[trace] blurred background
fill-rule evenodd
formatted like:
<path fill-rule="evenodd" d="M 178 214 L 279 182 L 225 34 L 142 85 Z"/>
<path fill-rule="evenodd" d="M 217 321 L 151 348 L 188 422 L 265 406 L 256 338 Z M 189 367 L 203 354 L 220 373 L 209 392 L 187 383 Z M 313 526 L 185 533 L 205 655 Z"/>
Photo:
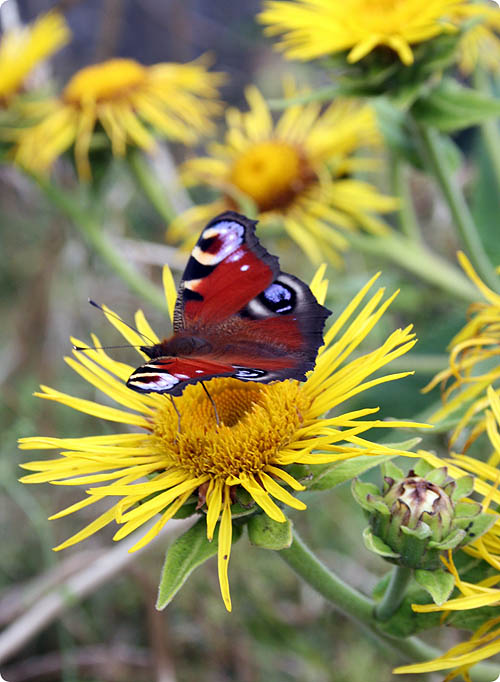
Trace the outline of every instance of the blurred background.
<path fill-rule="evenodd" d="M 150 682 L 230 681 L 247 682 L 357 682 L 390 680 L 395 658 L 299 582 L 276 554 L 252 548 L 244 537 L 234 548 L 230 570 L 234 610 L 228 615 L 220 599 L 215 560 L 210 561 L 194 574 L 164 613 L 153 609 L 167 535 L 134 560 L 118 558 L 126 564 L 103 580 L 94 574 L 100 560 L 115 548 L 111 528 L 57 555 L 50 549 L 95 517 L 93 509 L 50 523 L 47 517 L 79 498 L 72 488 L 20 485 L 18 463 L 38 456 L 16 450 L 17 437 L 35 435 L 81 436 L 109 432 L 107 424 L 31 395 L 43 383 L 90 400 L 96 392 L 73 374 L 62 359 L 70 350 L 69 335 L 88 340 L 92 329 L 105 344 L 121 343 L 117 334 L 87 302 L 88 297 L 107 304 L 129 321 L 138 307 L 143 307 L 158 334 L 169 332 L 166 320 L 127 289 L 26 177 L 9 166 L 0 166 L 0 378 L 2 395 L 0 455 L 0 625 L 6 626 L 30 605 L 38 605 L 49 589 L 60 586 L 59 601 L 41 626 L 36 607 L 21 624 L 26 635 L 9 640 L 1 674 L 9 682 Z M 308 84 L 326 81 L 311 65 L 285 64 L 255 21 L 259 1 L 179 0 L 12 1 L 2 7 L 4 25 L 17 19 L 28 22 L 55 5 L 65 14 L 74 39 L 50 61 L 51 76 L 62 86 L 78 68 L 114 56 L 131 57 L 145 64 L 167 61 L 189 61 L 208 51 L 213 55 L 214 69 L 230 75 L 221 95 L 227 103 L 244 107 L 243 87 L 255 82 L 268 97 L 278 96 L 282 74 L 291 71 Z M 352 251 L 342 271 L 330 270 L 332 297 L 328 303 L 336 314 L 368 278 L 383 266 L 382 282 L 391 291 L 400 286 L 403 291 L 369 341 L 374 346 L 394 328 L 413 322 L 420 341 L 415 352 L 399 363 L 417 373 L 396 385 L 386 384 L 368 395 L 368 406 L 380 405 L 383 417 L 417 417 L 439 398 L 437 391 L 424 397 L 419 391 L 445 362 L 446 345 L 465 320 L 465 304 L 450 302 L 404 272 Z M 360 533 L 366 522 L 352 503 L 349 490 L 345 487 L 309 498 L 309 511 L 295 520 L 301 532 L 313 548 L 353 585 L 368 593 L 387 568 L 381 560 L 364 550 Z M 160 264 L 169 262 L 179 278 L 186 257 L 164 244 L 165 224 L 131 183 L 118 160 L 107 174 L 104 211 L 105 229 L 115 244 L 151 281 L 160 282 Z M 466 131 L 458 141 L 467 158 L 460 180 L 468 186 L 474 212 L 495 262 L 500 262 L 496 208 L 488 191 L 488 169 L 473 131 Z M 415 172 L 411 179 L 418 214 L 428 242 L 453 263 L 457 245 L 445 210 L 429 183 Z M 314 270 L 289 240 L 280 237 L 265 245 L 280 256 L 283 268 L 309 280 Z M 74 599 L 63 585 L 75 574 L 91 581 L 84 597 Z M 176 164 L 196 152 L 174 144 L 170 149 Z M 124 361 L 135 362 L 133 350 L 116 351 Z M 426 441 L 428 448 L 440 446 L 440 435 Z M 484 177 L 481 193 L 474 190 L 477 177 Z M 386 179 L 382 173 L 377 184 L 385 190 Z"/>

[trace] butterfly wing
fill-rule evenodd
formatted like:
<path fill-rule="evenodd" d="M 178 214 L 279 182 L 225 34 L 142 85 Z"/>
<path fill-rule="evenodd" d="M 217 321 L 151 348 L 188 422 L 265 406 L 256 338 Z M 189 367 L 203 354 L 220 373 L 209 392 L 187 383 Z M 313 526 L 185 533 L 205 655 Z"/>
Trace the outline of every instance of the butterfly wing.
<path fill-rule="evenodd" d="M 256 222 L 233 211 L 227 211 L 213 219 L 203 230 L 187 263 L 179 289 L 174 314 L 174 332 L 193 330 L 213 326 L 237 313 L 252 299 L 268 287 L 279 273 L 279 261 L 262 246 L 255 235 Z"/>
<path fill-rule="evenodd" d="M 228 211 L 214 218 L 202 232 L 187 264 L 179 290 L 174 313 L 174 338 L 144 350 L 152 359 L 131 375 L 127 385 L 136 391 L 167 393 L 179 396 L 186 385 L 219 376 L 232 377 L 246 381 L 268 382 L 290 378 L 304 380 L 306 372 L 313 368 L 318 350 L 322 343 L 324 323 L 331 312 L 318 303 L 307 285 L 292 275 L 280 271 L 278 259 L 267 252 L 255 236 L 255 222 L 233 211 Z"/>
<path fill-rule="evenodd" d="M 231 365 L 219 360 L 205 356 L 190 358 L 162 357 L 156 358 L 136 369 L 129 378 L 127 382 L 127 387 L 142 393 L 166 393 L 176 396 L 181 395 L 187 384 L 210 379 L 214 377 L 233 376 L 235 371 Z"/>

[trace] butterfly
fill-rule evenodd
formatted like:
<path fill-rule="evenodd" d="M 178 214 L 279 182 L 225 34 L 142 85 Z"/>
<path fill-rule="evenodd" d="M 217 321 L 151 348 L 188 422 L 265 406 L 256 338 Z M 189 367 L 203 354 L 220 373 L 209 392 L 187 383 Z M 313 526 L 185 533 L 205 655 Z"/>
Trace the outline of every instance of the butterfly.
<path fill-rule="evenodd" d="M 266 383 L 288 379 L 304 380 L 306 373 L 314 367 L 318 350 L 323 342 L 323 328 L 330 311 L 318 303 L 308 286 L 299 279 L 280 270 L 278 258 L 268 253 L 255 235 L 256 222 L 231 210 L 215 217 L 203 230 L 190 256 L 180 285 L 174 310 L 173 335 L 157 344 L 140 347 L 150 360 L 136 369 L 127 381 L 128 388 L 143 393 L 162 393 L 179 397 L 187 385 L 217 377 L 231 377 L 239 380 Z"/>

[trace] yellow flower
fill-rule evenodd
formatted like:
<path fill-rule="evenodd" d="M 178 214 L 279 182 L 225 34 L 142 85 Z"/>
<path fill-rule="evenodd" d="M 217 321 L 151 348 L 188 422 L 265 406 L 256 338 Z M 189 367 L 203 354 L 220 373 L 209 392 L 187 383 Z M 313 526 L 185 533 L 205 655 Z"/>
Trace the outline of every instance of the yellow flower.
<path fill-rule="evenodd" d="M 264 4 L 264 10 L 258 17 L 260 22 L 267 25 L 266 31 L 268 35 L 284 35 L 278 46 L 288 58 L 306 61 L 340 52 L 348 51 L 347 62 L 356 63 L 379 46 L 389 48 L 397 53 L 403 65 L 412 65 L 414 58 L 411 46 L 431 39 L 446 31 L 454 30 L 449 14 L 466 4 L 466 0 L 430 0 L 424 3 L 419 0 L 267 0 Z"/>
<path fill-rule="evenodd" d="M 34 67 L 66 44 L 70 37 L 70 32 L 62 16 L 56 12 L 51 12 L 38 18 L 32 25 L 7 31 L 0 39 L 0 104 L 4 104 L 22 88 L 26 78 Z"/>
<path fill-rule="evenodd" d="M 153 132 L 187 144 L 195 143 L 200 135 L 214 131 L 211 117 L 220 111 L 220 103 L 216 101 L 219 85 L 225 80 L 222 74 L 208 72 L 205 58 L 186 64 L 162 63 L 146 67 L 133 60 L 120 58 L 107 61 L 81 69 L 70 80 L 48 114 L 39 123 L 20 132 L 16 160 L 22 165 L 35 172 L 43 171 L 51 166 L 57 157 L 73 145 L 78 172 L 81 178 L 88 179 L 91 175 L 88 153 L 96 125 L 100 124 L 109 138 L 114 156 L 124 156 L 127 145 L 134 145 L 151 152 L 156 144 Z"/>
<path fill-rule="evenodd" d="M 429 391 L 440 382 L 443 387 L 443 407 L 433 414 L 430 420 L 434 423 L 441 421 L 463 406 L 467 408 L 454 430 L 450 442 L 451 446 L 465 428 L 475 420 L 475 424 L 471 430 L 466 447 L 486 429 L 486 422 L 483 413 L 488 404 L 486 393 L 488 387 L 495 384 L 500 377 L 500 365 L 498 361 L 500 354 L 500 295 L 488 288 L 480 279 L 465 254 L 458 252 L 458 259 L 466 273 L 487 301 L 472 304 L 469 308 L 469 320 L 465 326 L 450 342 L 450 360 L 449 367 L 437 374 L 423 391 Z"/>
<path fill-rule="evenodd" d="M 500 39 L 497 34 L 500 30 L 500 11 L 498 7 L 493 7 L 483 3 L 475 3 L 460 7 L 454 14 L 454 18 L 458 26 L 475 18 L 477 22 L 466 31 L 459 44 L 458 64 L 460 69 L 465 75 L 470 75 L 479 64 L 489 71 L 496 72 L 500 71 Z"/>
<path fill-rule="evenodd" d="M 367 441 L 362 435 L 370 428 L 389 428 L 413 424 L 367 419 L 378 410 L 369 408 L 342 412 L 341 404 L 370 387 L 406 376 L 409 372 L 385 375 L 379 373 L 387 363 L 408 351 L 416 343 L 410 327 L 394 331 L 380 347 L 348 361 L 349 355 L 359 347 L 387 309 L 394 297 L 383 300 L 383 288 L 364 301 L 375 277 L 354 298 L 327 331 L 315 367 L 306 382 L 284 381 L 265 385 L 223 378 L 210 380 L 210 393 L 216 404 L 221 426 L 216 425 L 213 407 L 200 384 L 189 385 L 175 403 L 181 417 L 181 429 L 169 396 L 135 393 L 124 384 L 134 368 L 110 358 L 103 350 L 96 349 L 65 360 L 79 375 L 122 407 L 118 408 L 77 398 L 44 386 L 38 395 L 101 419 L 128 426 L 126 433 L 76 438 L 33 437 L 21 439 L 21 449 L 64 449 L 59 458 L 26 463 L 23 467 L 34 472 L 22 480 L 27 483 L 49 482 L 60 485 L 89 486 L 83 499 L 51 517 L 58 518 L 111 497 L 109 510 L 55 549 L 61 549 L 81 541 L 112 522 L 122 524 L 113 539 L 119 540 L 157 516 L 154 525 L 135 546 L 134 550 L 147 544 L 190 497 L 197 496 L 201 513 L 206 512 L 207 536 L 211 540 L 218 526 L 218 575 L 225 606 L 230 609 L 228 570 L 232 532 L 232 503 L 243 488 L 268 517 L 280 523 L 287 520 L 279 504 L 302 510 L 307 505 L 288 491 L 299 492 L 305 487 L 286 470 L 291 463 L 310 465 L 348 459 L 364 454 L 393 454 L 399 451 Z M 131 344 L 143 344 L 143 338 L 110 314 L 107 318 Z M 310 285 L 317 299 L 323 302 L 328 287 L 321 267 Z M 170 272 L 165 271 L 167 305 L 172 317 L 176 292 Z M 135 319 L 139 331 L 157 342 L 156 336 L 140 310 Z M 334 408 L 334 417 L 321 417 Z M 100 341 L 93 335 L 97 347 Z"/>
<path fill-rule="evenodd" d="M 318 263 L 327 258 L 337 265 L 340 261 L 338 251 L 347 249 L 347 242 L 338 229 L 352 230 L 359 226 L 373 233 L 384 234 L 390 229 L 374 213 L 394 210 L 398 204 L 395 199 L 381 195 L 372 184 L 348 177 L 353 171 L 374 169 L 374 160 L 355 156 L 360 147 L 378 145 L 379 137 L 372 108 L 345 101 L 334 102 L 323 113 L 318 102 L 289 107 L 274 124 L 269 109 L 260 92 L 254 87 L 249 87 L 246 92 L 249 108 L 247 113 L 231 107 L 227 113 L 227 130 L 224 144 L 209 145 L 210 157 L 195 158 L 185 163 L 183 176 L 187 185 L 206 184 L 222 192 L 222 197 L 212 203 L 193 207 L 176 219 L 169 227 L 168 238 L 179 237 L 189 228 L 204 223 L 213 214 L 235 207 L 235 198 L 242 194 L 254 201 L 262 227 L 281 222 L 291 238 L 295 240 L 313 262 Z"/>
<path fill-rule="evenodd" d="M 463 548 L 464 552 L 485 561 L 495 569 L 495 573 L 475 584 L 462 580 L 455 566 L 450 552 L 445 565 L 454 576 L 456 585 L 462 596 L 450 599 L 439 606 L 434 604 L 422 605 L 413 605 L 414 611 L 423 612 L 443 611 L 448 612 L 464 611 L 500 604 L 500 516 L 493 526 L 477 540 Z M 464 455 L 452 454 L 447 465 L 451 475 L 458 478 L 467 473 L 473 473 L 475 491 L 483 497 L 482 508 L 486 511 L 492 502 L 500 504 L 500 470 L 497 466 L 500 462 L 500 398 L 490 385 L 487 392 L 490 409 L 485 414 L 486 427 L 493 451 L 487 463 Z M 428 662 L 396 668 L 395 673 L 423 673 L 440 670 L 453 669 L 446 679 L 450 680 L 459 675 L 463 675 L 466 679 L 470 667 L 483 660 L 500 653 L 500 618 L 496 617 L 480 626 L 468 641 L 454 647 L 440 657 Z M 442 461 L 430 453 L 418 453 L 433 466 L 441 465 Z"/>

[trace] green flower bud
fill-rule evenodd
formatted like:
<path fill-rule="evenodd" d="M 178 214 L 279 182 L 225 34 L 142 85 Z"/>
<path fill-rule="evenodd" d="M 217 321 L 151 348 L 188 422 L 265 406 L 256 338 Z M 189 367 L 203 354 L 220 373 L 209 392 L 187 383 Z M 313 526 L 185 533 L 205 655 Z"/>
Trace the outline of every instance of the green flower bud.
<path fill-rule="evenodd" d="M 456 481 L 448 476 L 446 467 L 425 472 L 426 465 L 421 463 L 419 474 L 412 470 L 406 475 L 391 463 L 390 474 L 385 476 L 382 492 L 373 484 L 353 480 L 353 495 L 368 515 L 370 526 L 363 532 L 367 548 L 394 563 L 417 569 L 435 570 L 441 566 L 439 558 L 442 551 L 461 547 L 486 532 L 495 520 L 494 516 L 482 513 L 481 504 L 460 498 L 472 492 L 473 482 L 472 476 L 466 476 Z"/>

